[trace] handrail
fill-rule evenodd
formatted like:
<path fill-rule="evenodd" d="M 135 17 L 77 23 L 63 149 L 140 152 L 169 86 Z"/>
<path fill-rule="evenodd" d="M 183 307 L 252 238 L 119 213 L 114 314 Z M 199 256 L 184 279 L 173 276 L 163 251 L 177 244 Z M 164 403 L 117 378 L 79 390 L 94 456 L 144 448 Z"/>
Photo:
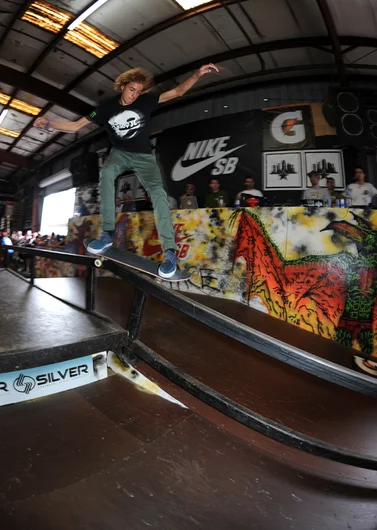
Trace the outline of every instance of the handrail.
<path fill-rule="evenodd" d="M 109 260 L 103 263 L 103 267 L 119 277 L 136 285 L 148 294 L 171 307 L 183 313 L 217 331 L 241 343 L 264 353 L 276 359 L 320 378 L 358 392 L 375 397 L 377 396 L 377 379 L 342 366 L 307 352 L 238 322 L 236 327 L 234 320 L 194 300 L 188 298 L 171 289 L 166 288 L 158 284 L 153 280 L 130 268 L 123 267 Z M 49 251 L 28 247 L 5 246 L 1 248 L 8 248 L 32 255 L 90 266 L 94 266 L 94 256 L 86 256 L 57 251 Z M 362 352 L 358 352 L 359 356 L 363 356 Z"/>
<path fill-rule="evenodd" d="M 127 281 L 133 283 L 150 295 L 169 306 L 221 333 L 241 343 L 264 353 L 276 359 L 320 378 L 358 392 L 375 397 L 377 396 L 377 379 L 368 376 L 314 355 L 238 322 L 236 326 L 234 320 L 206 306 L 195 300 L 190 299 L 171 289 L 165 288 L 154 281 L 131 270 L 107 260 L 103 265 L 108 270 Z"/>
<path fill-rule="evenodd" d="M 145 362 L 187 392 L 229 417 L 278 442 L 313 455 L 344 464 L 366 469 L 377 470 L 377 457 L 352 451 L 327 443 L 284 426 L 257 413 L 212 389 L 195 378 L 183 372 L 142 343 L 136 339 L 134 347 L 134 353 Z"/>
<path fill-rule="evenodd" d="M 86 266 L 87 268 L 85 299 L 85 309 L 89 311 L 93 310 L 95 303 L 95 272 L 94 263 L 95 257 L 91 256 L 75 254 L 64 251 L 47 250 L 36 247 L 29 247 L 10 245 L 1 245 L 0 248 L 5 249 L 5 265 L 7 269 L 9 256 L 7 250 L 11 249 L 17 252 L 31 256 L 31 271 L 30 284 L 34 286 L 35 272 L 35 257 L 38 256 L 44 258 Z"/>
<path fill-rule="evenodd" d="M 167 361 L 163 359 L 138 340 L 138 332 L 144 309 L 145 294 L 149 294 L 160 301 L 217 331 L 241 343 L 258 350 L 276 359 L 326 380 L 370 396 L 377 396 L 377 381 L 367 376 L 318 357 L 239 323 L 224 315 L 157 283 L 151 279 L 130 268 L 122 267 L 109 260 L 103 263 L 103 267 L 122 279 L 137 285 L 137 291 L 131 311 L 135 318 L 130 320 L 129 329 L 133 328 L 128 348 L 130 353 L 142 359 L 198 398 L 238 421 L 277 441 L 324 458 L 350 465 L 377 471 L 377 458 L 370 455 L 362 455 L 321 441 L 285 427 L 253 412 L 204 385 L 187 374 L 181 372 Z M 86 265 L 92 270 L 95 258 L 62 252 L 15 246 L 2 246 L 1 248 L 14 250 L 35 256 Z M 93 277 L 90 285 L 94 287 Z"/>
<path fill-rule="evenodd" d="M 51 259 L 64 262 L 68 262 L 80 265 L 84 265 L 88 266 L 93 265 L 95 257 L 93 256 L 75 254 L 60 250 L 59 251 L 53 250 L 46 250 L 39 247 L 32 247 L 9 245 L 2 245 L 0 248 L 13 250 L 25 254 L 42 257 L 47 259 Z"/>

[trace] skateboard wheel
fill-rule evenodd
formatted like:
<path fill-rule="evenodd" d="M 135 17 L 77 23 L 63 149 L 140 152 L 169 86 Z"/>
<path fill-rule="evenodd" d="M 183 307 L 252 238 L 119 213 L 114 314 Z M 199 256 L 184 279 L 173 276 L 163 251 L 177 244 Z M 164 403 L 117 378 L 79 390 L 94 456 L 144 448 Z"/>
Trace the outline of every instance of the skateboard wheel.
<path fill-rule="evenodd" d="M 103 261 L 100 259 L 95 259 L 94 263 L 95 267 L 100 268 L 102 265 Z"/>

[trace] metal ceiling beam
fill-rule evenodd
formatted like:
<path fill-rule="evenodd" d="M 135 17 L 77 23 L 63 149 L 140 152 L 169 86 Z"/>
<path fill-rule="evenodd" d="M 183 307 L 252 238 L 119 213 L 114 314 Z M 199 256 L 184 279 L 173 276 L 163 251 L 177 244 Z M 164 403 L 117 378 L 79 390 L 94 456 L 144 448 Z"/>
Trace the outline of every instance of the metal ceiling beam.
<path fill-rule="evenodd" d="M 117 48 L 91 65 L 81 74 L 67 85 L 66 90 L 69 91 L 76 87 L 93 73 L 108 63 L 115 58 L 137 45 L 161 32 L 190 19 L 210 12 L 223 7 L 222 2 L 220 1 L 213 1 L 180 13 L 153 26 L 124 42 Z M 229 5 L 241 3 L 248 0 L 225 0 L 224 4 Z"/>
<path fill-rule="evenodd" d="M 50 84 L 40 80 L 27 74 L 4 65 L 0 64 L 0 80 L 5 83 L 20 90 L 28 92 L 62 107 L 81 116 L 86 114 L 92 110 L 92 107 L 83 101 L 67 93 L 63 90 L 57 88 Z"/>
<path fill-rule="evenodd" d="M 236 16 L 230 8 L 231 7 L 227 6 L 224 0 L 221 0 L 221 3 L 229 16 L 233 21 L 239 29 L 245 38 L 249 45 L 253 45 L 254 43 L 250 37 L 248 33 L 243 26 Z M 265 70 L 266 67 L 264 59 L 260 54 L 256 54 L 261 64 L 261 70 Z M 246 15 L 248 14 L 245 11 Z"/>
<path fill-rule="evenodd" d="M 32 64 L 28 70 L 29 74 L 33 72 L 43 61 L 47 56 L 58 44 L 64 37 L 68 30 L 68 26 L 76 19 L 82 15 L 87 9 L 97 2 L 97 0 L 92 0 L 75 16 L 73 20 L 69 20 L 61 29 L 55 36 L 53 40 L 49 43 L 43 51 L 36 59 Z"/>
<path fill-rule="evenodd" d="M 13 153 L 8 151 L 0 150 L 0 162 L 4 162 L 20 167 L 29 167 L 30 165 L 30 159 L 24 156 Z"/>
<path fill-rule="evenodd" d="M 13 17 L 9 24 L 5 29 L 5 30 L 0 39 L 0 48 L 8 37 L 9 34 L 13 27 L 13 26 L 17 19 L 21 18 L 24 12 L 26 11 L 33 0 L 27 0 L 20 4 L 20 6 L 16 12 L 15 12 Z"/>
<path fill-rule="evenodd" d="M 150 28 L 136 36 L 124 42 L 117 48 L 90 66 L 81 74 L 65 87 L 64 91 L 68 93 L 76 87 L 93 73 L 112 60 L 129 49 L 147 39 L 173 26 L 192 18 L 223 7 L 221 0 L 208 3 L 183 12 L 160 23 Z M 22 130 L 20 136 L 8 147 L 10 149 L 15 146 L 18 142 L 30 129 L 30 124 Z M 247 0 L 224 0 L 227 5 L 242 3 Z M 43 114 L 49 111 L 52 107 L 52 103 L 48 103 L 42 111 Z M 45 98 L 50 102 L 50 98 Z M 86 111 L 80 114 L 86 114 Z"/>
<path fill-rule="evenodd" d="M 316 0 L 321 13 L 329 35 L 331 40 L 334 53 L 335 61 L 337 68 L 340 80 L 343 85 L 347 85 L 347 80 L 346 69 L 344 64 L 343 57 L 341 49 L 340 40 L 336 28 L 335 22 L 330 8 L 327 0 Z"/>
<path fill-rule="evenodd" d="M 278 85 L 283 83 L 288 85 L 300 83 L 323 82 L 328 82 L 329 78 L 328 74 L 317 74 L 303 77 L 299 75 L 297 76 L 290 76 L 286 79 L 264 80 L 245 84 L 245 85 L 228 88 L 226 87 L 218 91 L 218 94 L 224 91 L 228 94 L 241 90 L 260 88 Z M 103 130 L 98 129 L 79 139 L 78 143 L 68 145 L 58 152 L 52 155 L 48 158 L 32 168 L 34 174 L 34 170 L 40 169 L 46 164 L 51 162 L 61 156 L 71 152 L 78 147 L 101 137 L 107 135 Z M 187 104 L 187 100 L 174 100 L 173 102 L 162 106 L 154 113 L 157 115 L 166 111 L 169 107 L 179 108 Z M 363 80 L 372 82 L 376 82 L 376 76 L 356 75 L 350 74 L 348 77 L 349 81 L 356 81 Z M 198 101 L 208 99 L 208 94 L 202 94 L 198 93 L 187 99 Z M 18 171 L 16 169 L 9 177 L 10 182 Z M 30 178 L 30 173 L 28 173 L 25 178 Z M 48 144 L 54 143 L 51 138 Z M 54 136 L 55 141 L 59 136 Z M 259 75 L 267 75 L 267 71 L 265 73 Z M 40 154 L 43 150 L 38 149 Z M 20 183 L 25 184 L 24 181 Z M 45 147 L 47 146 L 46 142 Z"/>
<path fill-rule="evenodd" d="M 236 82 L 258 78 L 269 75 L 277 75 L 304 72 L 306 71 L 311 72 L 318 70 L 325 70 L 332 69 L 333 65 L 330 63 L 322 63 L 324 64 L 306 65 L 301 65 L 271 69 L 264 71 L 257 71 L 251 74 L 244 74 L 230 78 L 224 79 L 214 82 L 201 88 L 199 87 L 189 92 L 185 99 L 186 100 L 196 99 L 197 93 L 206 90 L 215 89 L 223 85 Z M 365 70 L 377 71 L 377 65 L 363 64 L 348 64 L 344 66 L 350 70 L 362 69 Z M 174 105 L 168 103 L 161 108 L 161 112 L 168 107 Z M 286 82 L 286 79 L 277 79 L 276 82 Z M 254 83 L 249 83 L 248 86 L 254 86 Z M 377 75 L 374 80 L 377 81 Z"/>
<path fill-rule="evenodd" d="M 225 61 L 256 54 L 303 47 L 310 47 L 327 46 L 331 43 L 329 37 L 312 37 L 266 42 L 243 47 L 231 50 L 197 60 L 164 73 L 156 77 L 156 82 L 160 83 L 178 76 L 184 75 L 199 67 L 203 64 L 211 61 L 219 63 Z M 51 101 L 51 106 L 55 104 L 67 109 L 81 116 L 85 115 L 92 110 L 92 106 L 72 95 L 66 93 L 66 89 L 60 89 L 50 84 L 7 66 L 0 64 L 0 79 L 5 83 L 20 89 L 31 93 L 43 99 Z M 340 37 L 340 43 L 347 46 L 368 47 L 377 48 L 377 38 L 349 37 L 345 37 Z M 42 113 L 46 112 L 45 108 Z"/>
<path fill-rule="evenodd" d="M 186 74 L 199 67 L 206 62 L 220 62 L 250 55 L 272 51 L 289 49 L 302 47 L 321 46 L 326 46 L 331 45 L 330 37 L 314 37 L 267 42 L 244 47 L 201 59 L 172 70 L 156 77 L 156 82 L 160 83 L 178 76 Z M 85 115 L 90 112 L 91 107 L 80 100 L 68 94 L 64 91 L 21 73 L 0 65 L 0 79 L 7 82 L 2 75 L 2 69 L 5 75 L 10 69 L 16 78 L 22 78 L 24 85 L 24 89 L 31 91 L 31 85 L 26 86 L 26 83 L 39 83 L 43 90 L 43 94 L 39 93 L 34 86 L 35 94 L 47 99 L 51 99 L 61 106 L 81 115 Z M 377 48 L 377 39 L 373 38 L 345 37 L 340 38 L 342 45 L 352 45 L 371 47 Z M 8 147 L 12 149 L 17 143 L 31 128 L 33 124 L 29 124 L 21 133 L 19 137 Z M 48 104 L 42 111 L 44 113 L 51 108 L 52 104 Z"/>
<path fill-rule="evenodd" d="M 345 55 L 358 48 L 358 46 L 348 46 L 347 48 L 343 49 L 341 53 L 343 54 L 341 55 Z"/>
<path fill-rule="evenodd" d="M 290 39 L 266 42 L 227 51 L 218 54 L 205 57 L 156 76 L 156 83 L 161 83 L 166 81 L 189 73 L 198 68 L 203 64 L 208 62 L 219 63 L 245 56 L 269 52 L 278 51 L 289 49 L 311 47 L 326 46 L 331 45 L 331 38 L 324 36 L 319 37 L 313 37 Z M 340 42 L 344 45 L 349 45 L 368 46 L 377 48 L 377 39 L 350 37 L 341 37 Z"/>

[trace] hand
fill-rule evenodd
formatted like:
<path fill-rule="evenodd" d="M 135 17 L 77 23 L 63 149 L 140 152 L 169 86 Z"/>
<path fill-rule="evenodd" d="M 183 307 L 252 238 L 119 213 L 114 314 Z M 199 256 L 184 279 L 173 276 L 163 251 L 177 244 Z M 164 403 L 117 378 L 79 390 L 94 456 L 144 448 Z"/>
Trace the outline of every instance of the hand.
<path fill-rule="evenodd" d="M 201 67 L 197 72 L 197 76 L 200 77 L 209 73 L 210 73 L 214 72 L 212 71 L 219 72 L 219 68 L 214 64 L 213 63 L 209 63 L 209 64 L 201 66 Z"/>
<path fill-rule="evenodd" d="M 34 121 L 33 126 L 40 129 L 44 129 L 49 122 L 49 121 L 47 118 L 43 117 L 39 117 Z"/>

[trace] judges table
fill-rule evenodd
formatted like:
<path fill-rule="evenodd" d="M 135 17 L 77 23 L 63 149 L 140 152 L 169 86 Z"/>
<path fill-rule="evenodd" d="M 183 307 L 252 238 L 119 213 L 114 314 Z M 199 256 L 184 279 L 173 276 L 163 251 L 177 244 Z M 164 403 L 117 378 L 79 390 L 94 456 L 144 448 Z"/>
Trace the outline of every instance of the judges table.
<path fill-rule="evenodd" d="M 172 210 L 172 215 L 180 264 L 193 272 L 191 281 L 180 285 L 179 289 L 236 300 L 307 330 L 349 346 L 353 346 L 368 354 L 377 351 L 375 335 L 377 318 L 375 303 L 377 287 L 376 269 L 377 257 L 377 211 L 340 208 L 290 207 L 259 208 Z M 163 255 L 154 222 L 153 211 L 117 215 L 115 246 L 127 248 L 140 255 L 159 261 Z M 97 236 L 101 228 L 101 216 L 74 217 L 69 221 L 68 250 L 80 254 L 85 254 L 83 238 Z M 38 259 L 36 270 L 38 277 L 82 276 L 85 272 L 81 266 Z M 98 274 L 110 274 L 99 269 Z"/>

